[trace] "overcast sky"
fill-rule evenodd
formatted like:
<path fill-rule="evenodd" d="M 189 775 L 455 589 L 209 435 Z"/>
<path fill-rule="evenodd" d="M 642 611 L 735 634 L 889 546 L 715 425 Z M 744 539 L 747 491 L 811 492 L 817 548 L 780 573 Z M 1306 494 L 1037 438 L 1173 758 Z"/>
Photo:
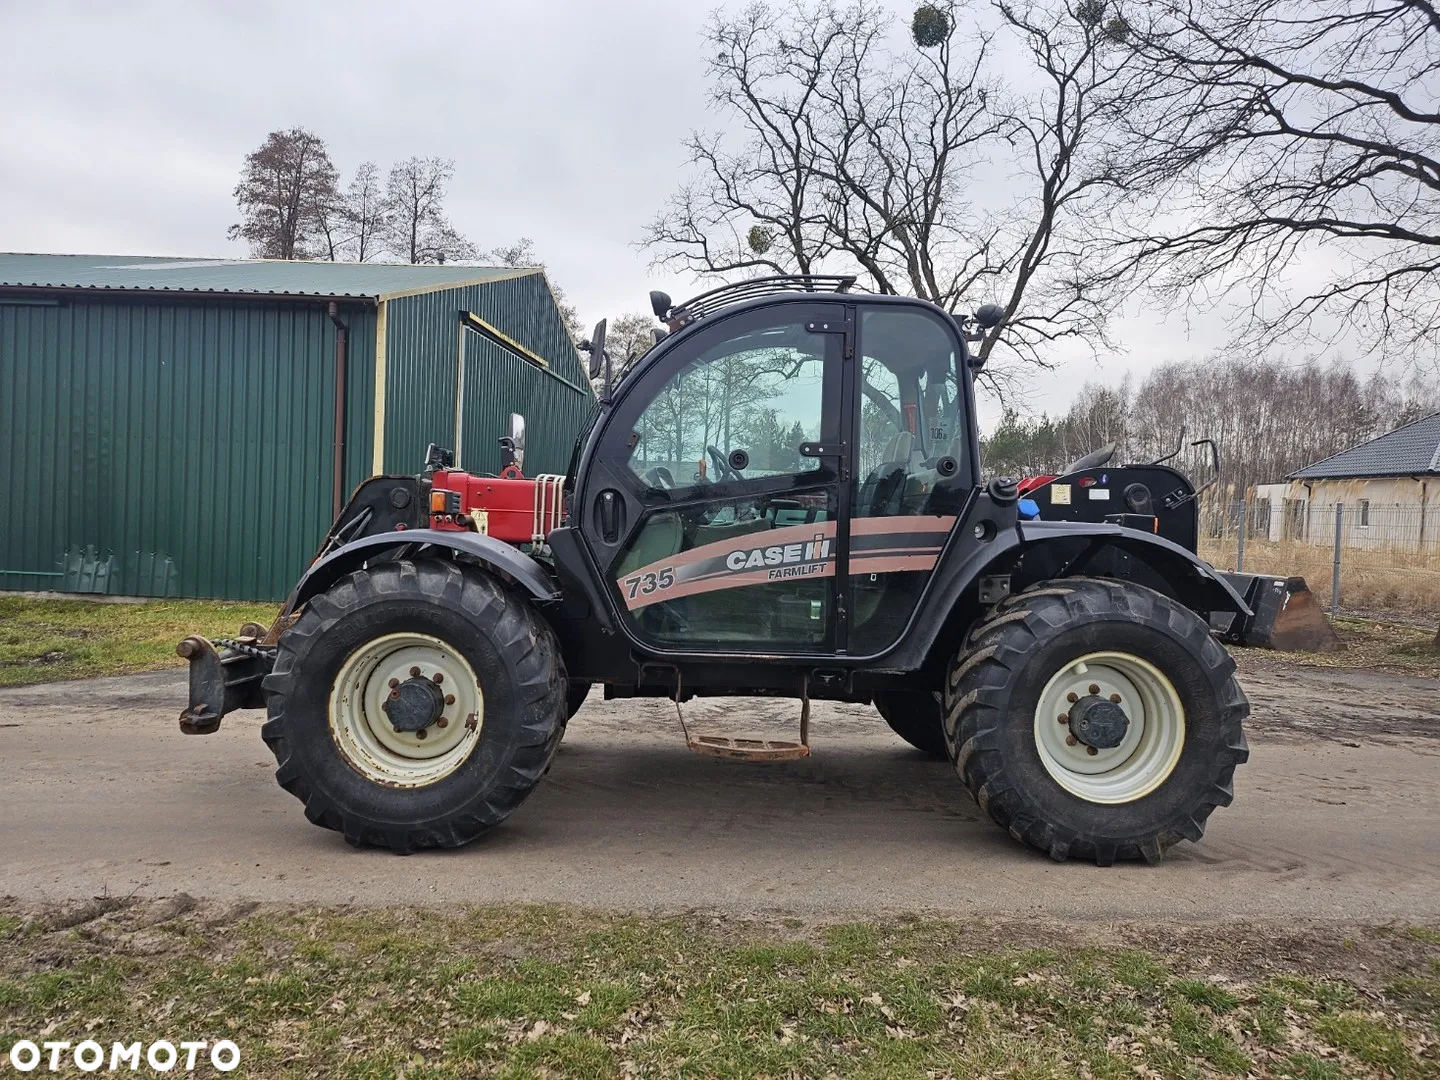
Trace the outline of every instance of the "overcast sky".
<path fill-rule="evenodd" d="M 360 161 L 435 155 L 456 160 L 448 211 L 457 227 L 483 249 L 527 235 L 587 321 L 645 308 L 648 288 L 665 288 L 679 299 L 692 289 L 685 279 L 653 272 L 634 242 L 684 173 L 683 134 L 719 122 L 707 108 L 700 35 L 709 0 L 559 0 L 392 3 L 232 2 L 107 4 L 0 0 L 0 251 L 243 257 L 245 248 L 224 238 L 236 215 L 232 192 L 243 157 L 273 129 L 304 125 L 327 140 L 344 183 Z M 1162 359 L 1201 357 L 1225 341 L 1218 318 L 1183 324 L 1132 313 L 1117 326 L 1126 351 L 1108 366 L 1140 373 Z M 1037 379 L 1029 399 L 1033 408 L 1062 409 L 1082 382 L 1106 376 L 1083 349 L 1056 356 L 1061 369 Z"/>

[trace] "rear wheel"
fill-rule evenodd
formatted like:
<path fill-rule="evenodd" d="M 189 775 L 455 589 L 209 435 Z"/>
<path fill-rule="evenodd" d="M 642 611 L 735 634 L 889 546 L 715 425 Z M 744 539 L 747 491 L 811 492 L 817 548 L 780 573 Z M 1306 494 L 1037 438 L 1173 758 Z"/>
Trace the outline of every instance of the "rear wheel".
<path fill-rule="evenodd" d="M 952 664 L 946 686 L 945 727 L 958 772 L 981 807 L 1012 836 L 1061 860 L 1074 856 L 1107 865 L 1117 859 L 1161 860 L 1166 849 L 1181 839 L 1199 840 L 1211 811 L 1232 801 L 1234 768 L 1249 757 L 1242 726 L 1250 706 L 1234 677 L 1234 663 L 1195 612 L 1152 590 L 1116 580 L 1070 579 L 1049 582 L 1011 598 L 976 628 Z"/>
<path fill-rule="evenodd" d="M 402 853 L 425 847 L 455 847 L 475 838 L 505 819 L 532 790 L 552 758 L 565 726 L 567 682 L 553 633 L 525 601 L 482 572 L 441 561 L 394 562 L 354 573 L 308 603 L 298 622 L 280 638 L 275 669 L 265 681 L 270 716 L 261 733 L 277 758 L 279 783 L 303 802 L 311 822 L 343 833 L 351 844 L 383 846 Z"/>
<path fill-rule="evenodd" d="M 932 757 L 943 759 L 948 757 L 944 725 L 944 713 L 940 695 L 934 692 L 919 690 L 891 690 L 875 693 L 874 700 L 878 711 L 895 733 L 911 745 Z"/>

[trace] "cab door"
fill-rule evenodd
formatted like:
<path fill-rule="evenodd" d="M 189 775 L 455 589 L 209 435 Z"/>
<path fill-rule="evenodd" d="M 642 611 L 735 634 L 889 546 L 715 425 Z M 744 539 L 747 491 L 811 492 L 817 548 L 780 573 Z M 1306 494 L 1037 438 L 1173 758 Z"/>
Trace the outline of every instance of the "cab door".
<path fill-rule="evenodd" d="M 681 338 L 624 391 L 596 447 L 581 501 L 583 535 L 630 636 L 656 651 L 773 654 L 834 653 L 841 630 L 837 572 L 843 572 L 838 541 L 846 493 L 841 485 L 842 362 L 854 326 L 842 304 L 793 302 L 719 318 Z"/>
<path fill-rule="evenodd" d="M 875 655 L 895 643 L 913 616 L 942 551 L 976 486 L 977 444 L 969 423 L 971 382 L 963 368 L 964 352 L 953 321 L 929 305 L 897 300 L 870 300 L 859 304 L 857 357 L 848 366 L 854 388 L 849 399 L 847 440 L 853 451 L 854 467 L 846 484 L 848 500 L 847 652 L 856 656 Z"/>

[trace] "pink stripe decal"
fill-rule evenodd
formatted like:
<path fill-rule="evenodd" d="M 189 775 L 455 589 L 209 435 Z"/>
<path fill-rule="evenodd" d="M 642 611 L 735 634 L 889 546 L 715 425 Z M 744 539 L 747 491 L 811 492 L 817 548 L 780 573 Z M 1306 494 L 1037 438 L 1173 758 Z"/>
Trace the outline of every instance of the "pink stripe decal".
<path fill-rule="evenodd" d="M 652 562 L 616 579 L 627 610 L 635 611 L 660 601 L 778 581 L 833 577 L 836 569 L 835 526 L 833 521 L 758 530 L 715 541 Z M 851 525 L 852 536 L 868 536 L 930 534 L 923 543 L 905 547 L 890 547 L 852 552 L 852 566 L 857 573 L 883 573 L 933 569 L 944 537 L 955 525 L 955 517 L 901 517 L 856 518 Z"/>
<path fill-rule="evenodd" d="M 835 522 L 819 522 L 742 533 L 655 561 L 616 579 L 627 609 L 632 611 L 667 599 L 767 582 L 805 577 L 833 576 Z"/>

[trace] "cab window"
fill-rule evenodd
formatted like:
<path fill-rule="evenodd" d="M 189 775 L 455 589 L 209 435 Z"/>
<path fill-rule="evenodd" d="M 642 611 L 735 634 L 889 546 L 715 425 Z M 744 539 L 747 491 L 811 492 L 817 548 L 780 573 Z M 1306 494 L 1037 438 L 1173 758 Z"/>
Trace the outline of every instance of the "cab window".
<path fill-rule="evenodd" d="M 808 332 L 799 321 L 743 331 L 714 344 L 675 374 L 655 395 L 636 422 L 629 462 L 631 470 L 651 487 L 667 488 L 813 472 L 820 466 L 818 459 L 800 457 L 801 444 L 819 441 L 821 432 L 824 337 Z"/>
<path fill-rule="evenodd" d="M 953 512 L 942 495 L 956 486 L 948 479 L 960 474 L 968 450 L 957 378 L 957 353 L 955 337 L 930 311 L 888 306 L 865 310 L 861 317 L 859 392 L 856 396 L 857 463 L 852 500 L 855 517 L 865 517 Z"/>

